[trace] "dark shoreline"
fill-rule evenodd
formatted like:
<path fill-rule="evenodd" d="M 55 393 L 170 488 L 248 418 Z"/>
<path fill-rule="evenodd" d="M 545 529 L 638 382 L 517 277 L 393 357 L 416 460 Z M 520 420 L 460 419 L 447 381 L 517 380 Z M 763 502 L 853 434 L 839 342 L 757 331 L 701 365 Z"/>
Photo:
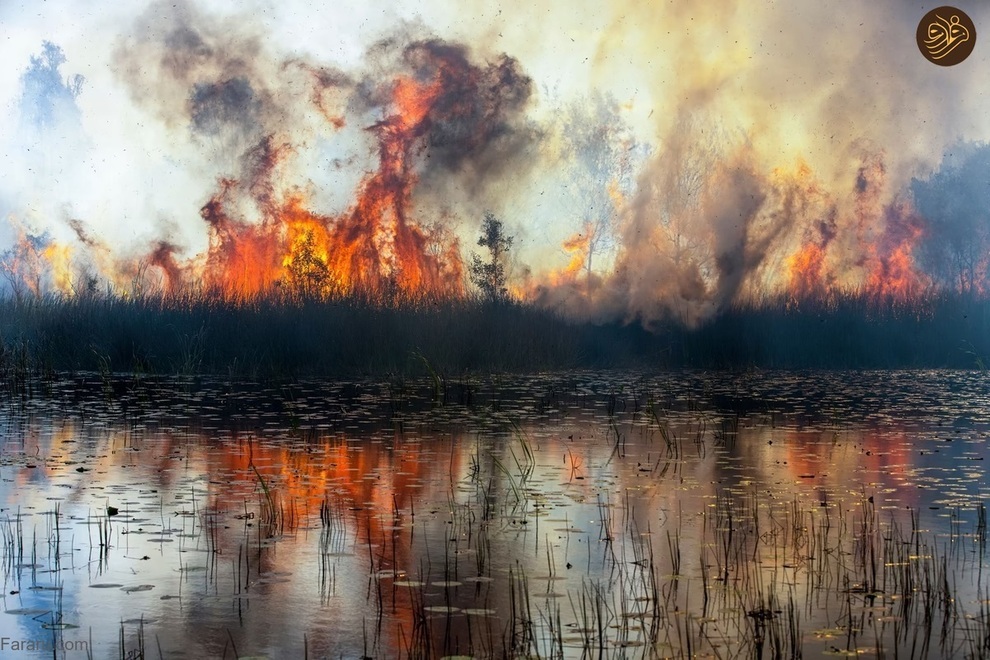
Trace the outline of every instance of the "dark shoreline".
<path fill-rule="evenodd" d="M 0 300 L 0 373 L 5 379 L 81 371 L 159 375 L 211 375 L 245 379 L 284 380 L 311 378 L 411 375 L 452 378 L 471 373 L 516 373 L 552 370 L 628 368 L 641 369 L 699 368 L 712 369 L 822 369 L 983 368 L 990 363 L 990 299 L 941 293 L 912 304 L 853 295 L 801 302 L 778 300 L 725 310 L 694 329 L 672 320 L 645 326 L 639 323 L 582 323 L 566 319 L 557 313 L 522 303 L 491 304 L 470 300 L 425 301 L 412 304 L 378 305 L 356 300 L 288 302 L 262 299 L 247 303 L 191 298 L 186 299 L 89 297 L 61 299 Z"/>

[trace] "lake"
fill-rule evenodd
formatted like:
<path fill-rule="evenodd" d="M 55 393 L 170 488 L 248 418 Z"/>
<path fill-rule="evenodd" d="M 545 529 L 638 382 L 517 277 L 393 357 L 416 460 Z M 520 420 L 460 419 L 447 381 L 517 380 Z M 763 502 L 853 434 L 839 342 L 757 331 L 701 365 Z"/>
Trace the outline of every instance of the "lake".
<path fill-rule="evenodd" d="M 990 429 L 990 375 L 972 371 L 687 373 L 582 372 L 437 380 L 393 379 L 272 385 L 204 379 L 77 376 L 4 393 L 0 408 L 0 524 L 4 584 L 0 656 L 52 658 L 661 657 L 980 657 L 990 653 L 990 585 L 987 578 L 986 446 Z"/>

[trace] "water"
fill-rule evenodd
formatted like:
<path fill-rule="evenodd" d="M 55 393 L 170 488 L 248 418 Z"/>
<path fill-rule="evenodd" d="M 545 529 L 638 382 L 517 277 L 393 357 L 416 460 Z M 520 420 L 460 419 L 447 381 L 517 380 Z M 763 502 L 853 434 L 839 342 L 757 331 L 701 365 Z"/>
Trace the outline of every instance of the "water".
<path fill-rule="evenodd" d="M 280 387 L 209 381 L 89 378 L 39 384 L 31 395 L 4 395 L 0 416 L 0 533 L 4 577 L 1 657 L 99 657 L 377 657 L 420 656 L 776 657 L 895 654 L 899 657 L 978 657 L 988 643 L 985 447 L 990 429 L 990 377 L 978 372 L 925 371 L 858 373 L 575 373 L 451 381 L 306 382 Z"/>

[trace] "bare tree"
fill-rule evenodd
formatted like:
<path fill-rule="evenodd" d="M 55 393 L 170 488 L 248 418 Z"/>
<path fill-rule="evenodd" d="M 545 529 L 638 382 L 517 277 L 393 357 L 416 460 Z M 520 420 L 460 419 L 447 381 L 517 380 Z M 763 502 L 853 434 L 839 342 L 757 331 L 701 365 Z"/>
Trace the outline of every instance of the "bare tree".
<path fill-rule="evenodd" d="M 561 156 L 567 167 L 569 210 L 588 234 L 584 269 L 589 281 L 593 272 L 595 256 L 610 252 L 618 243 L 616 235 L 620 204 L 623 197 L 632 189 L 632 174 L 639 149 L 628 126 L 620 114 L 618 102 L 610 95 L 595 94 L 589 98 L 576 101 L 565 109 L 560 127 L 562 143 Z"/>
<path fill-rule="evenodd" d="M 80 120 L 80 112 L 75 102 L 82 89 L 84 78 L 77 74 L 63 79 L 59 69 L 67 60 L 61 48 L 49 41 L 43 42 L 41 55 L 31 57 L 29 67 L 21 77 L 22 93 L 20 100 L 21 119 L 29 127 L 41 130 L 49 130 L 61 121 L 70 121 L 77 124 Z"/>
<path fill-rule="evenodd" d="M 8 283 L 17 303 L 22 302 L 28 294 L 39 297 L 42 293 L 43 258 L 41 252 L 41 247 L 48 238 L 27 235 L 23 235 L 14 247 L 4 252 L 0 259 L 0 274 Z"/>
<path fill-rule="evenodd" d="M 923 236 L 919 252 L 922 264 L 933 278 L 944 285 L 964 293 L 972 293 L 984 290 L 987 285 L 990 256 L 990 145 L 962 144 L 953 149 L 955 155 L 946 158 L 938 170 L 925 180 L 913 179 L 911 186 L 916 208 L 924 218 L 927 230 Z"/>

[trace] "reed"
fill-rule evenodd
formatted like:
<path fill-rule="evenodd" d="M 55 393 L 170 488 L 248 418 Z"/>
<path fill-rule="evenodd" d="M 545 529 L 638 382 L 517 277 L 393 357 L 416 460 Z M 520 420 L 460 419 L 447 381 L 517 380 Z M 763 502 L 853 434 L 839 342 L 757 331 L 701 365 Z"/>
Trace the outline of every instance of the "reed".
<path fill-rule="evenodd" d="M 990 362 L 990 301 L 982 297 L 933 290 L 911 303 L 848 291 L 810 300 L 768 298 L 732 305 L 691 328 L 671 319 L 639 324 L 581 322 L 529 304 L 505 301 L 494 303 L 468 298 L 382 299 L 353 296 L 317 299 L 271 295 L 245 301 L 201 293 L 120 297 L 109 294 L 72 297 L 0 298 L 0 382 L 22 391 L 33 377 L 80 371 L 102 374 L 204 374 L 284 380 L 315 376 L 424 374 L 430 377 L 438 402 L 446 400 L 453 384 L 471 373 L 583 368 L 654 366 L 836 368 L 948 367 L 982 369 Z M 462 396 L 470 396 L 470 387 L 460 389 Z"/>

